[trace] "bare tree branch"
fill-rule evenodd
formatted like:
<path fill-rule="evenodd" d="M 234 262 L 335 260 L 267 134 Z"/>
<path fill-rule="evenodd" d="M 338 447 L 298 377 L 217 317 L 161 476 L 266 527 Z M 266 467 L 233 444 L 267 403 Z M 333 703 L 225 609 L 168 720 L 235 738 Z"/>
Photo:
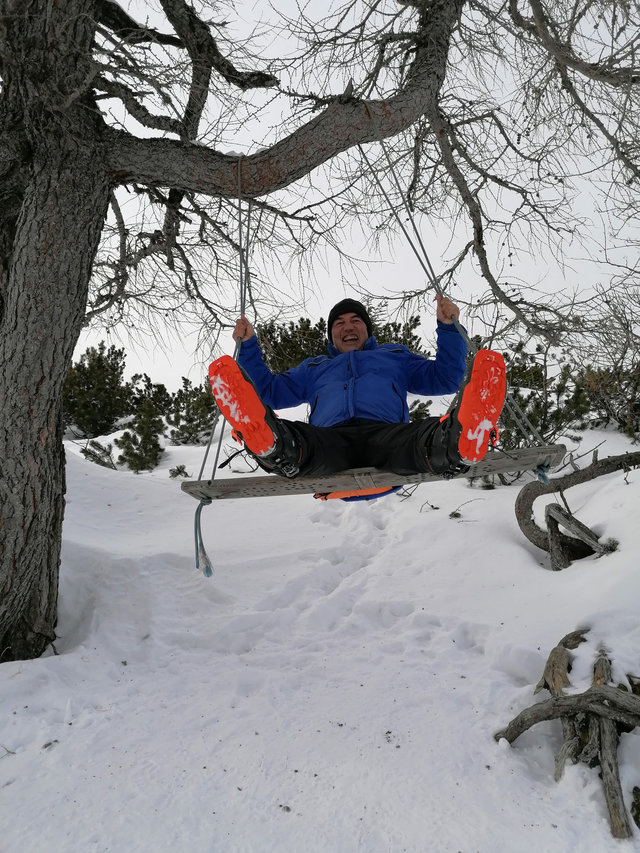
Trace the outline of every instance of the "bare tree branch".
<path fill-rule="evenodd" d="M 98 19 L 99 23 L 112 30 L 118 37 L 131 43 L 152 42 L 165 45 L 182 46 L 181 40 L 177 36 L 163 34 L 153 29 L 139 25 L 115 0 L 99 0 L 97 5 Z"/>

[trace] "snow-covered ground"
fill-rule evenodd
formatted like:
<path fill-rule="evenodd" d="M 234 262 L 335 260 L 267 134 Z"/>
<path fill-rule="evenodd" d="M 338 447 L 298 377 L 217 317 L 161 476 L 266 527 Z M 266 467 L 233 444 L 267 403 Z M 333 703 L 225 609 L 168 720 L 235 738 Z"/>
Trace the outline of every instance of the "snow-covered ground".
<path fill-rule="evenodd" d="M 322 503 L 305 496 L 217 502 L 203 511 L 203 533 L 216 573 L 209 580 L 193 567 L 193 501 L 167 471 L 181 463 L 195 476 L 202 457 L 200 448 L 168 448 L 160 468 L 148 475 L 103 469 L 84 460 L 69 442 L 67 508 L 56 649 L 37 661 L 6 663 L 0 667 L 0 850 L 4 853 L 194 853 L 434 853 L 603 852 L 640 850 L 640 829 L 632 841 L 613 841 L 597 769 L 569 765 L 559 784 L 553 781 L 554 755 L 561 742 L 559 723 L 540 724 L 510 746 L 493 738 L 519 711 L 548 695 L 533 693 L 550 650 L 568 632 L 588 625 L 590 639 L 575 652 L 571 689 L 585 690 L 597 649 L 604 646 L 612 656 L 616 680 L 640 672 L 639 471 L 611 475 L 566 492 L 573 511 L 604 538 L 618 539 L 619 551 L 552 573 L 546 555 L 529 544 L 516 525 L 513 508 L 519 485 L 484 491 L 463 481 L 420 486 L 407 500 L 394 496 L 370 503 Z M 632 787 L 640 784 L 640 730 L 621 736 L 621 782 L 629 807 Z M 620 434 L 587 432 L 580 452 L 606 439 L 600 458 L 630 447 Z"/>

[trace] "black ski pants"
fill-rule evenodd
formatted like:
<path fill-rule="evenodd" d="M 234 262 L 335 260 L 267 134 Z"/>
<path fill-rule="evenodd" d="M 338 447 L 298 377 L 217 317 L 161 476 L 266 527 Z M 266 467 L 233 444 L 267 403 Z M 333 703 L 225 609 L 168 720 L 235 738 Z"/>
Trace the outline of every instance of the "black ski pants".
<path fill-rule="evenodd" d="M 402 475 L 414 473 L 438 473 L 451 467 L 443 455 L 442 426 L 439 418 L 433 417 L 409 423 L 389 423 L 360 419 L 329 427 L 318 427 L 304 422 L 280 421 L 292 431 L 301 450 L 299 475 L 329 474 L 351 468 L 372 467 Z M 429 452 L 431 464 L 426 460 Z"/>

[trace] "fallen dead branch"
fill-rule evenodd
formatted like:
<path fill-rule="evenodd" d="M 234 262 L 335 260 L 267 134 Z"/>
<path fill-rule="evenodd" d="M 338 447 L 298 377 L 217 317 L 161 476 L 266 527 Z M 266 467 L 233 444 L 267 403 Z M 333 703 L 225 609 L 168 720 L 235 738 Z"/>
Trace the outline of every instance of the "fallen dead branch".
<path fill-rule="evenodd" d="M 539 527 L 534 520 L 533 507 L 535 500 L 543 495 L 557 493 L 561 495 L 567 489 L 619 470 L 627 471 L 640 465 L 640 452 L 632 452 L 610 457 L 594 462 L 588 466 L 552 480 L 547 484 L 537 481 L 530 482 L 520 490 L 516 498 L 515 505 L 516 520 L 524 536 L 533 544 L 551 554 L 552 566 L 555 570 L 567 567 L 572 560 L 584 558 L 595 553 L 602 554 L 614 549 L 609 543 L 600 543 L 597 536 L 587 527 L 573 517 L 568 508 L 563 509 L 555 503 L 546 513 L 547 530 Z M 560 525 L 564 528 L 565 532 L 560 529 Z"/>
<path fill-rule="evenodd" d="M 604 650 L 600 649 L 594 662 L 592 685 L 582 693 L 566 695 L 565 688 L 570 687 L 571 651 L 586 640 L 586 630 L 580 630 L 567 635 L 550 653 L 542 678 L 534 692 L 546 689 L 551 693 L 551 698 L 527 708 L 519 714 L 502 730 L 495 734 L 496 740 L 505 739 L 511 744 L 522 734 L 536 724 L 548 720 L 558 719 L 562 722 L 563 744 L 556 756 L 554 778 L 559 781 L 567 761 L 585 763 L 591 767 L 599 765 L 612 833 L 615 838 L 630 838 L 633 833 L 620 782 L 617 752 L 619 732 L 632 730 L 640 725 L 640 695 L 634 694 L 639 681 L 635 676 L 628 676 L 634 692 L 611 684 L 611 662 Z M 640 789 L 633 788 L 631 814 L 640 828 Z"/>

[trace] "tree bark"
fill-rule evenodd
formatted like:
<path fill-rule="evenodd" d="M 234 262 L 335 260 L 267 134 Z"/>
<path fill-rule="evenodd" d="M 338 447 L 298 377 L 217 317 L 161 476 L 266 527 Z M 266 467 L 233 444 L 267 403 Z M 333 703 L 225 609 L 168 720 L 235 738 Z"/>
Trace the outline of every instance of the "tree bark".
<path fill-rule="evenodd" d="M 53 5 L 49 20 L 42 13 L 45 2 L 30 2 L 24 6 L 25 21 L 14 20 L 10 45 L 16 61 L 8 70 L 3 115 L 22 113 L 24 130 L 31 147 L 31 161 L 22 171 L 24 191 L 15 225 L 5 218 L 2 237 L 2 309 L 0 343 L 0 458 L 2 462 L 0 493 L 0 661 L 37 656 L 54 637 L 65 486 L 61 410 L 61 390 L 83 322 L 92 261 L 96 251 L 108 204 L 109 184 L 104 155 L 87 99 L 79 99 L 65 111 L 59 101 L 69 95 L 63 84 L 47 104 L 33 96 L 33 64 L 18 65 L 27 47 L 32 59 L 48 54 L 42 73 L 64 81 L 70 90 L 86 72 L 69 42 L 88 48 L 92 40 L 91 1 L 76 0 L 72 3 Z"/>
<path fill-rule="evenodd" d="M 524 536 L 533 544 L 545 551 L 549 550 L 549 533 L 534 522 L 533 507 L 535 500 L 539 497 L 572 487 L 610 473 L 631 468 L 640 465 L 640 451 L 606 458 L 590 465 L 585 468 L 554 479 L 547 484 L 537 481 L 530 482 L 519 491 L 515 503 L 516 520 Z M 558 543 L 570 553 L 576 553 L 576 540 L 559 532 Z M 594 553 L 592 548 L 586 553 Z"/>
<path fill-rule="evenodd" d="M 640 722 L 640 699 L 609 685 L 593 686 L 582 693 L 568 696 L 554 697 L 530 707 L 516 716 L 507 727 L 494 735 L 497 740 L 505 738 L 510 744 L 530 728 L 540 722 L 559 718 L 563 716 L 574 716 L 582 712 L 594 714 L 635 728 Z"/>
<path fill-rule="evenodd" d="M 338 98 L 311 120 L 275 144 L 252 155 L 241 158 L 241 185 L 243 197 L 257 197 L 286 187 L 336 155 L 355 145 L 388 138 L 411 126 L 423 116 L 438 110 L 438 97 L 446 72 L 451 35 L 460 17 L 465 0 L 432 0 L 424 5 L 416 38 L 415 58 L 407 73 L 404 87 L 386 100 L 360 101 L 350 97 Z M 110 166 L 118 181 L 125 183 L 133 180 L 150 185 L 169 185 L 179 190 L 217 196 L 238 197 L 238 156 L 208 150 L 201 147 L 168 139 L 139 139 L 127 133 L 111 131 L 109 149 Z"/>
<path fill-rule="evenodd" d="M 568 567 L 573 560 L 582 558 L 597 553 L 601 555 L 607 552 L 607 547 L 599 542 L 597 535 L 568 511 L 558 504 L 548 504 L 545 509 L 545 517 L 548 533 L 548 549 L 550 557 L 552 570 L 558 571 Z M 560 524 L 571 534 L 567 536 L 561 532 Z M 567 540 L 571 543 L 568 547 Z"/>
<path fill-rule="evenodd" d="M 612 671 L 611 662 L 604 650 L 600 649 L 594 664 L 592 686 L 581 694 L 565 695 L 564 688 L 569 686 L 570 650 L 585 641 L 588 628 L 567 634 L 552 651 L 548 659 L 543 676 L 534 693 L 546 688 L 551 692 L 553 698 L 522 711 L 507 727 L 496 734 L 496 739 L 506 738 L 512 744 L 526 729 L 544 720 L 561 719 L 563 731 L 563 743 L 556 756 L 554 778 L 559 781 L 567 760 L 585 762 L 589 767 L 599 765 L 613 836 L 617 838 L 631 837 L 632 830 L 625 806 L 619 775 L 617 752 L 619 729 L 631 730 L 640 724 L 640 699 L 633 693 L 611 685 Z M 631 684 L 635 679 L 629 676 Z"/>
<path fill-rule="evenodd" d="M 2 523 L 0 627 L 0 660 L 28 657 L 39 654 L 54 635 L 61 536 L 64 505 L 64 455 L 62 447 L 61 389 L 82 326 L 91 264 L 107 208 L 108 184 L 91 159 L 72 145 L 69 150 L 35 169 L 28 188 L 19 222 L 8 282 L 0 357 L 4 375 L 0 393 L 0 458 L 4 459 L 1 485 Z M 84 160 L 84 169 L 77 167 Z"/>
<path fill-rule="evenodd" d="M 629 838 L 633 834 L 625 806 L 619 775 L 619 767 L 617 754 L 618 744 L 618 732 L 615 722 L 601 717 L 598 721 L 600 745 L 599 758 L 602 780 L 613 836 L 617 838 Z M 594 684 L 606 684 L 612 680 L 611 662 L 604 651 L 601 649 L 594 665 Z"/>

